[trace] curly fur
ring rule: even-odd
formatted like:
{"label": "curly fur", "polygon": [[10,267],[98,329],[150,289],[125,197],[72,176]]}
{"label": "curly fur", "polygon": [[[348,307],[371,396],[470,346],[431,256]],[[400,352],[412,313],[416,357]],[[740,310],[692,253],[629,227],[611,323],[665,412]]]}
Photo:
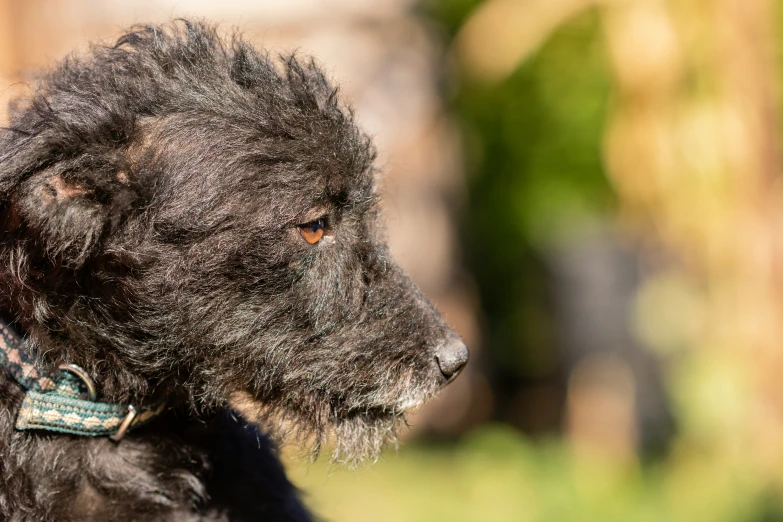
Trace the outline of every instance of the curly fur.
{"label": "curly fur", "polygon": [[[391,258],[378,232],[372,146],[315,63],[292,56],[277,61],[258,52],[237,36],[226,42],[208,24],[183,21],[165,27],[135,27],[111,47],[93,46],[85,57],[69,57],[43,76],[34,95],[16,105],[9,128],[0,135],[0,312],[27,336],[29,351],[41,368],[51,371],[63,362],[81,364],[99,383],[103,401],[138,404],[165,396],[169,406],[167,415],[116,444],[108,440],[13,431],[13,422],[23,391],[7,376],[0,376],[0,519],[25,520],[309,520],[266,437],[226,408],[232,397],[250,401],[265,432],[297,434],[318,449],[325,439],[334,439],[338,461],[372,458],[394,435],[406,411],[426,401],[447,382],[435,358],[438,350],[462,344]],[[296,226],[324,217],[327,236],[315,246],[303,241]]]}

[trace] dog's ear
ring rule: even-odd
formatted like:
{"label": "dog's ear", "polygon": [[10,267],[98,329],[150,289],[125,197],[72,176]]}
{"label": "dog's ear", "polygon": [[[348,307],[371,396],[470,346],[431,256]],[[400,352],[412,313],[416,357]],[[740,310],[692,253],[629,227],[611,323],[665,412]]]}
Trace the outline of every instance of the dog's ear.
{"label": "dog's ear", "polygon": [[38,243],[48,258],[68,268],[79,268],[93,255],[99,251],[102,240],[116,229],[128,212],[136,198],[126,171],[113,169],[106,165],[99,169],[71,168],[67,165],[60,165],[36,173],[19,183],[10,199],[15,222],[12,226],[28,239]]}

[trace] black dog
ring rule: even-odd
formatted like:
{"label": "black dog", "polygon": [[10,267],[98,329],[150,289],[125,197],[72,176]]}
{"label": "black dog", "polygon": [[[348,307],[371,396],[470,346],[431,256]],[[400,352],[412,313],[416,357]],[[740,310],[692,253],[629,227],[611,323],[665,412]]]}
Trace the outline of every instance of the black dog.
{"label": "black dog", "polygon": [[[467,361],[467,348],[394,262],[377,232],[372,146],[314,63],[295,58],[273,61],[238,38],[226,43],[205,23],[178,22],[170,27],[136,27],[111,47],[94,46],[86,58],[68,58],[43,77],[31,98],[17,103],[0,142],[0,313],[4,318],[4,370],[0,370],[0,518],[7,520],[309,520],[267,439],[228,408],[231,399],[253,405],[263,430],[302,437],[317,450],[324,440],[336,443],[335,459],[351,462],[373,456],[393,438],[407,411],[423,403],[454,378]],[[99,397],[86,396],[94,379]]]}

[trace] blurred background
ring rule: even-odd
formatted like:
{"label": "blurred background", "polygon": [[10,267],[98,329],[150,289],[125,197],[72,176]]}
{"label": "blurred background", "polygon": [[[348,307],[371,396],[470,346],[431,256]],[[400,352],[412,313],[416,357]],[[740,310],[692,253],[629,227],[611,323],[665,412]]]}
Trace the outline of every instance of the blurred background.
{"label": "blurred background", "polygon": [[28,91],[36,72],[89,41],[109,42],[131,23],[160,22],[179,16],[200,16],[242,31],[259,45],[280,53],[295,49],[319,58],[380,148],[388,232],[395,255],[473,348],[469,369],[438,399],[413,417],[399,452],[389,451],[377,464],[356,470],[284,455],[293,480],[307,491],[307,503],[326,520],[338,522],[597,521],[783,521],[783,203],[780,105],[783,51],[782,6],[769,0],[203,0],[0,0],[0,123],[6,117],[8,101]]}

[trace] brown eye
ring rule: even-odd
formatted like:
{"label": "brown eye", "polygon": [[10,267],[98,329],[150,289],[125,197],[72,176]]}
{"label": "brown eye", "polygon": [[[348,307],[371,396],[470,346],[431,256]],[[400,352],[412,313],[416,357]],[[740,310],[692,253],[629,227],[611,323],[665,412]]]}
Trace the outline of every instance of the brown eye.
{"label": "brown eye", "polygon": [[319,219],[299,226],[300,234],[306,242],[313,245],[318,243],[324,235],[324,219]]}

